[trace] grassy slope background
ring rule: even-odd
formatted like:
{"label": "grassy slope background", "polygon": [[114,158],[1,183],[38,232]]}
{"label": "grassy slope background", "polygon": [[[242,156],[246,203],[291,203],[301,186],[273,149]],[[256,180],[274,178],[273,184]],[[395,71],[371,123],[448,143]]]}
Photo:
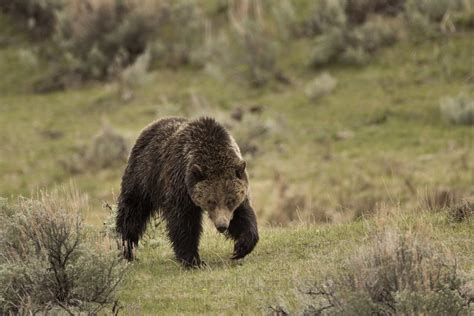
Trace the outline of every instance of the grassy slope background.
{"label": "grassy slope background", "polygon": [[[4,195],[29,194],[32,190],[66,182],[73,177],[80,189],[89,193],[96,208],[106,199],[111,200],[118,189],[123,165],[99,171],[94,170],[72,175],[62,168],[62,163],[71,160],[78,146],[88,144],[101,127],[104,117],[132,143],[142,128],[156,118],[168,115],[225,114],[235,106],[265,105],[261,119],[284,120],[284,127],[260,142],[260,154],[249,162],[249,170],[253,179],[253,190],[258,212],[266,215],[278,206],[273,204],[275,177],[277,173],[293,188],[307,193],[312,203],[310,211],[321,209],[337,210],[344,216],[344,208],[368,195],[376,201],[413,202],[417,193],[439,188],[472,192],[473,167],[472,163],[473,145],[472,128],[468,126],[453,126],[443,121],[439,113],[440,98],[461,93],[473,95],[474,89],[469,77],[473,67],[471,52],[473,48],[472,33],[417,44],[402,42],[378,55],[369,66],[362,68],[332,67],[331,72],[339,82],[334,93],[313,104],[303,95],[304,85],[315,73],[288,59],[287,70],[297,78],[292,86],[272,86],[259,90],[250,89],[237,82],[215,79],[202,72],[184,70],[177,72],[165,70],[150,74],[146,83],[135,90],[135,98],[128,104],[121,103],[115,84],[93,85],[76,90],[40,95],[29,93],[28,80],[41,71],[41,66],[28,65],[21,53],[25,42],[1,49],[0,68],[4,75],[0,84],[1,173],[0,192]],[[207,99],[210,108],[195,110],[191,105],[191,94]],[[352,139],[337,141],[334,136],[342,130],[350,130],[355,134]],[[309,50],[309,44],[303,41],[294,43],[296,54],[304,56],[301,51]],[[15,78],[22,73],[25,80]]]}
{"label": "grassy slope background", "polygon": [[[213,78],[202,71],[186,70],[152,72],[144,84],[134,90],[134,100],[128,103],[121,102],[116,84],[91,84],[76,90],[40,95],[31,93],[31,85],[45,67],[30,55],[31,43],[9,26],[11,22],[0,16],[0,32],[11,41],[0,48],[0,195],[10,197],[74,180],[81,191],[89,193],[92,207],[86,218],[92,224],[99,225],[106,213],[99,207],[104,200],[112,200],[119,187],[119,178],[124,166],[72,175],[60,167],[62,161],[70,159],[79,145],[87,143],[100,128],[103,116],[132,142],[142,127],[160,116],[184,114],[192,116],[195,112],[227,115],[234,106],[265,105],[262,119],[285,119],[284,130],[262,141],[262,153],[249,162],[256,207],[264,225],[266,216],[273,211],[275,194],[272,190],[276,169],[295,190],[308,191],[314,209],[334,209],[340,218],[345,216],[348,200],[355,203],[368,194],[392,205],[402,204],[406,214],[388,222],[405,230],[426,229],[435,242],[451,249],[459,258],[460,266],[466,271],[473,271],[473,223],[450,225],[442,214],[414,214],[417,196],[435,188],[446,188],[472,195],[474,142],[472,127],[448,125],[439,116],[439,98],[460,93],[474,94],[472,81],[474,41],[472,33],[462,33],[419,43],[403,41],[383,51],[365,68],[332,66],[327,69],[339,81],[335,92],[313,105],[304,95],[304,85],[316,74],[301,62],[312,48],[308,40],[293,41],[285,50],[282,69],[295,78],[291,86],[272,85],[260,90],[250,89],[240,82]],[[255,252],[240,265],[228,261],[232,244],[207,228],[202,243],[202,256],[209,264],[208,270],[184,271],[173,261],[171,250],[160,233],[156,245],[148,245],[139,252],[140,261],[132,267],[121,298],[128,308],[150,314],[161,312],[184,313],[252,313],[278,303],[295,309],[301,299],[297,289],[303,282],[323,279],[328,272],[335,272],[356,247],[373,237],[373,232],[387,220],[382,216],[379,220],[359,221],[332,226],[301,226],[286,228],[263,228],[261,242]],[[207,100],[211,108],[195,111],[189,105],[192,93]],[[337,141],[334,136],[341,130],[352,130],[354,138]],[[417,190],[410,193],[407,182]],[[284,145],[277,150],[275,140]],[[179,106],[169,105],[164,99]]]}

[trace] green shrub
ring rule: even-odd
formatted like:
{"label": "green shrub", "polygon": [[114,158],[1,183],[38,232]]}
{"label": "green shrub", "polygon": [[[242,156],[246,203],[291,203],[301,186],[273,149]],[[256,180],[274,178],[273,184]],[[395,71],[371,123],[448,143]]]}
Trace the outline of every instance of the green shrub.
{"label": "green shrub", "polygon": [[308,22],[308,26],[310,29],[310,34],[315,35],[319,35],[332,30],[332,28],[344,28],[347,23],[347,17],[346,15],[344,1],[340,0],[335,1],[327,0],[321,0],[316,2],[313,13]]}
{"label": "green shrub", "polygon": [[403,11],[405,4],[405,0],[346,0],[345,11],[351,24],[360,24],[366,21],[370,15],[378,14],[392,16],[396,15]]}
{"label": "green shrub", "polygon": [[383,18],[379,16],[373,18],[368,20],[362,25],[358,29],[357,27],[351,37],[354,43],[354,46],[362,48],[369,53],[372,53],[376,51],[381,47],[388,46],[394,44],[397,38],[397,34],[395,30],[396,26],[389,20]]}
{"label": "green shrub", "polygon": [[203,54],[203,49],[208,23],[203,11],[196,2],[188,0],[174,1],[164,9],[163,20],[160,26],[156,31],[153,41],[149,45],[151,50],[152,62],[155,66],[166,66],[175,68],[180,66],[189,64],[197,66],[202,66],[208,56]]}
{"label": "green shrub", "polygon": [[228,8],[228,13],[231,29],[228,35],[229,47],[228,51],[220,54],[227,69],[245,77],[250,81],[252,85],[258,87],[263,85],[275,77],[277,72],[276,65],[276,57],[279,44],[277,37],[273,34],[270,26],[261,13],[263,9],[260,1],[251,0],[247,3],[241,2],[236,2]]}
{"label": "green shrub", "polygon": [[372,246],[360,249],[347,263],[343,272],[332,281],[328,281],[323,285],[310,289],[307,293],[313,298],[315,303],[306,309],[306,314],[313,315],[324,313],[331,314],[358,315],[412,315],[416,314],[445,315],[451,314],[466,315],[473,311],[472,301],[474,298],[465,293],[464,288],[467,280],[462,277],[455,260],[444,251],[435,247],[428,241],[412,233],[385,232],[382,236],[378,237]]}
{"label": "green shrub", "polygon": [[451,32],[455,30],[454,24],[450,19],[451,17],[449,13],[451,13],[465,10],[465,1],[461,0],[407,0],[405,12],[406,19],[412,35],[416,35],[423,38],[436,36],[440,31]]}
{"label": "green shrub", "polygon": [[440,109],[442,117],[447,121],[454,124],[469,125],[474,125],[474,100],[464,95],[459,95],[456,97],[448,97],[444,99],[440,102]]}
{"label": "green shrub", "polygon": [[471,6],[469,6],[464,10],[453,15],[453,22],[456,26],[457,27],[463,29],[474,29],[474,2],[472,2]]}
{"label": "green shrub", "polygon": [[268,9],[271,13],[271,17],[275,22],[279,37],[285,40],[290,39],[290,37],[298,33],[298,19],[299,17],[296,11],[294,3],[290,0],[279,0],[281,1],[271,2],[269,9]]}
{"label": "green shrub", "polygon": [[93,314],[116,303],[116,291],[124,275],[125,267],[114,244],[85,227],[78,213],[84,204],[75,192],[61,199],[58,195],[42,194],[38,200],[22,198],[14,205],[8,204],[5,199],[0,201],[0,314],[61,313],[84,313]]}
{"label": "green shrub", "polygon": [[33,35],[39,38],[48,37],[54,32],[56,24],[56,18],[57,14],[64,4],[64,0],[0,0],[0,11],[19,19],[29,30]]}
{"label": "green shrub", "polygon": [[91,78],[98,79],[105,79],[116,73],[122,68],[134,62],[137,57],[144,52],[148,43],[163,19],[162,7],[155,1],[146,1],[142,3],[137,1],[105,0],[75,0],[68,3],[68,5],[59,15],[55,41],[64,58],[67,70],[78,75],[83,79]]}
{"label": "green shrub", "polygon": [[242,72],[246,78],[250,81],[252,85],[258,87],[264,85],[275,76],[276,68],[276,52],[278,44],[263,28],[259,23],[248,21],[242,25],[242,30],[237,30],[232,34],[232,38],[236,47],[231,57],[233,60],[232,65],[238,72]]}
{"label": "green shrub", "polygon": [[375,16],[359,26],[353,28],[347,24],[341,27],[334,27],[328,30],[323,34],[316,38],[311,60],[314,66],[319,66],[333,62],[343,62],[349,64],[366,64],[370,59],[370,57],[382,47],[388,46],[393,44],[398,40],[397,26],[397,21]]}
{"label": "green shrub", "polygon": [[346,40],[347,35],[345,29],[337,28],[332,28],[326,32],[322,35],[316,38],[314,44],[311,54],[311,64],[314,66],[321,66],[336,61],[339,57],[345,50]]}
{"label": "green shrub", "polygon": [[48,91],[60,88],[66,88],[89,79],[104,80],[120,77],[122,71],[135,63],[138,57],[148,51],[150,60],[149,67],[164,66],[176,67],[186,64],[202,65],[201,49],[204,41],[206,22],[203,12],[195,2],[183,0],[178,1],[134,0],[129,1],[117,0],[73,0],[65,3],[61,10],[57,10],[53,45],[45,50],[44,55],[49,58],[57,60],[57,66],[49,76],[51,80],[44,79],[39,85],[38,91]]}
{"label": "green shrub", "polygon": [[118,78],[120,99],[124,102],[128,102],[134,97],[133,89],[147,82],[149,78],[148,73],[151,61],[151,54],[150,50],[146,50],[143,54],[137,57],[134,63],[123,69]]}
{"label": "green shrub", "polygon": [[404,11],[405,0],[319,0],[316,1],[310,17],[307,23],[308,33],[311,35],[320,35],[333,28],[343,28],[349,25],[352,27],[365,23],[371,16],[395,16]]}
{"label": "green shrub", "polygon": [[462,10],[464,7],[464,0],[407,0],[407,8],[406,10],[407,14],[417,13],[420,14],[430,21],[440,23],[447,12],[452,11]]}

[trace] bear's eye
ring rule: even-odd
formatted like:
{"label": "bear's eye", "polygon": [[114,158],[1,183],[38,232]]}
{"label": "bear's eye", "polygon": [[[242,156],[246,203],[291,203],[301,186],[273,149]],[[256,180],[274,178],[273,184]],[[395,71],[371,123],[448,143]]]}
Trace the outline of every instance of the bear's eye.
{"label": "bear's eye", "polygon": [[208,206],[212,207],[216,205],[217,204],[214,200],[210,199],[208,199],[207,202]]}
{"label": "bear's eye", "polygon": [[235,173],[235,175],[238,179],[242,179],[243,178],[242,174],[240,170],[236,170]]}

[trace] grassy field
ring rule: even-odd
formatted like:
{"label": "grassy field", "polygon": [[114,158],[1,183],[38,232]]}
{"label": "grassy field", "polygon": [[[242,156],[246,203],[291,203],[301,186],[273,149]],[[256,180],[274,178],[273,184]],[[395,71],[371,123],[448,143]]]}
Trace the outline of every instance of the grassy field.
{"label": "grassy field", "polygon": [[473,223],[449,224],[444,213],[437,214],[422,212],[415,214],[396,210],[396,216],[381,216],[369,221],[363,220],[347,224],[321,226],[303,225],[287,228],[264,228],[261,232],[261,241],[255,251],[241,263],[233,263],[228,259],[233,245],[211,229],[206,230],[201,247],[201,257],[209,266],[199,270],[184,270],[174,261],[172,251],[161,234],[157,235],[154,246],[149,245],[139,251],[139,262],[133,265],[120,296],[121,302],[126,306],[125,313],[151,315],[156,313],[193,315],[200,314],[224,314],[241,315],[269,313],[278,306],[283,307],[292,314],[299,312],[310,302],[303,292],[310,287],[334,276],[336,272],[340,271],[349,258],[354,257],[358,248],[371,243],[376,237],[377,232],[387,229],[399,229],[403,232],[409,231],[427,235],[435,245],[449,249],[457,257],[459,268],[472,274],[474,267],[473,249],[474,245],[472,234],[474,227]]}
{"label": "grassy field", "polygon": [[[250,138],[242,131],[264,125],[266,133],[256,138],[258,154],[247,156],[253,199],[261,227],[261,241],[255,251],[241,263],[228,260],[233,245],[207,226],[201,244],[201,256],[209,266],[199,270],[184,270],[174,261],[171,249],[161,231],[138,251],[138,261],[131,266],[119,298],[127,314],[256,314],[270,311],[270,307],[283,306],[290,311],[298,313],[307,303],[299,288],[322,280],[339,270],[356,249],[374,240],[376,233],[388,228],[424,233],[437,245],[451,250],[458,259],[459,267],[470,276],[474,270],[474,221],[453,224],[443,212],[426,212],[426,201],[445,194],[457,199],[474,195],[474,130],[472,126],[452,125],[442,119],[439,108],[441,98],[463,94],[474,96],[473,32],[462,32],[419,42],[403,40],[377,54],[369,65],[362,67],[331,65],[325,68],[338,81],[335,91],[313,103],[304,94],[306,84],[322,71],[310,68],[306,62],[312,48],[312,39],[292,40],[280,53],[281,69],[292,81],[288,85],[274,82],[261,89],[251,88],[239,78],[229,78],[204,69],[163,69],[146,74],[140,84],[133,88],[133,99],[123,100],[117,82],[103,83],[91,82],[79,88],[45,94],[33,93],[33,87],[49,65],[36,58],[32,52],[39,43],[32,43],[12,26],[8,19],[0,14],[0,174],[0,196],[10,198],[74,182],[81,192],[88,193],[91,209],[84,216],[89,224],[99,227],[108,213],[101,206],[106,201],[113,203],[120,187],[120,177],[126,163],[122,162],[105,169],[88,168],[72,173],[70,166],[79,163],[77,153],[89,146],[106,121],[127,139],[130,146],[143,127],[157,118],[169,115],[199,116],[211,115],[226,123],[231,122],[238,141],[245,143]],[[248,109],[252,107],[262,108],[261,114],[245,114],[249,121],[235,124],[230,117],[235,108]],[[391,210],[388,215],[378,210]]]}
{"label": "grassy field", "polygon": [[[101,128],[104,119],[125,136],[130,144],[145,125],[157,118],[168,115],[184,115],[188,116],[211,115],[227,123],[232,109],[262,106],[263,113],[251,119],[258,124],[268,124],[268,132],[257,140],[259,153],[248,158],[256,209],[263,220],[277,221],[290,199],[301,200],[290,211],[299,208],[302,214],[335,222],[354,218],[353,212],[371,212],[376,204],[390,202],[394,204],[403,203],[414,206],[422,195],[446,189],[462,196],[471,194],[474,169],[471,157],[474,153],[472,126],[452,126],[441,118],[438,104],[443,97],[461,94],[474,95],[472,80],[474,68],[471,52],[474,48],[472,33],[461,33],[420,43],[405,41],[383,51],[366,67],[343,67],[335,65],[327,69],[338,81],[335,92],[313,103],[304,94],[304,87],[317,73],[301,62],[310,50],[310,40],[291,41],[288,51],[294,52],[283,59],[284,70],[292,80],[292,85],[273,84],[262,89],[252,89],[240,81],[219,79],[202,70],[163,70],[149,74],[133,92],[134,98],[126,103],[120,98],[118,84],[90,84],[79,89],[41,95],[32,93],[32,83],[45,66],[31,55],[29,44],[19,35],[7,33],[11,43],[0,48],[0,70],[3,75],[0,81],[0,170],[1,174],[0,191],[2,196],[26,195],[35,190],[69,182],[72,178],[80,189],[88,193],[97,210],[104,200],[111,201],[118,190],[124,163],[105,169],[86,169],[73,174],[63,166],[73,164],[79,148],[90,145],[92,138]],[[245,122],[231,130],[239,136],[248,126]]]}

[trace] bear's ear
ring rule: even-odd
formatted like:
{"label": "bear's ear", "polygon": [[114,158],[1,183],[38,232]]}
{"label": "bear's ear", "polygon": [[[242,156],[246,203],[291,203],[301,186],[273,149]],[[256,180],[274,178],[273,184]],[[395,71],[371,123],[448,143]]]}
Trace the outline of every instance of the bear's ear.
{"label": "bear's ear", "polygon": [[242,161],[241,160],[237,166],[236,170],[236,174],[237,178],[242,179],[246,178],[245,177],[246,162],[247,161],[243,160]]}
{"label": "bear's ear", "polygon": [[204,174],[200,166],[196,164],[195,164],[191,166],[190,173],[194,181],[192,182],[196,182],[196,183],[204,180],[205,179]]}

